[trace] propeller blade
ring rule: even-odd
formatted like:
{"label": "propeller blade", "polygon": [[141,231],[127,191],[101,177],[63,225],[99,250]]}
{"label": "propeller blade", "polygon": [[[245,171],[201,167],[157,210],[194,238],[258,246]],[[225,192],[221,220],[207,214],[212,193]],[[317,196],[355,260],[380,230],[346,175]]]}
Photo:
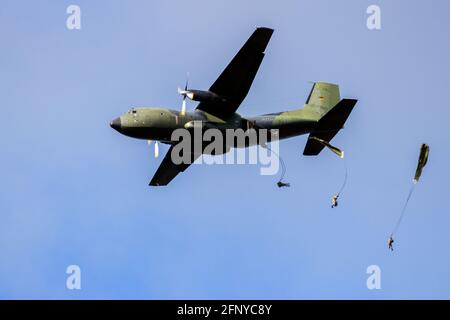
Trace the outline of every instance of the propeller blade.
{"label": "propeller blade", "polygon": [[157,141],[155,141],[154,150],[154,157],[157,158],[159,157],[159,146]]}
{"label": "propeller blade", "polygon": [[181,115],[184,116],[186,111],[186,102],[185,97],[182,102]]}
{"label": "propeller blade", "polygon": [[187,72],[186,80],[185,87],[185,91],[189,90],[188,89],[189,74],[189,72]]}

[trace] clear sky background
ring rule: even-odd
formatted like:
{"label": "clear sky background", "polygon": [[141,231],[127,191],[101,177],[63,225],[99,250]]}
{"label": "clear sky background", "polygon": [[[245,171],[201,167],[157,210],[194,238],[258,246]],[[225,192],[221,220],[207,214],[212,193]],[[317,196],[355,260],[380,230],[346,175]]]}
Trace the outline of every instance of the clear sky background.
{"label": "clear sky background", "polygon": [[[450,298],[450,286],[449,137],[450,61],[448,1],[212,1],[8,1],[0,3],[0,104],[2,119],[0,127],[0,298],[143,298],[147,299],[260,298],[280,299],[335,298],[369,299],[394,298]],[[133,106],[180,108],[182,102],[175,89],[183,85],[188,71],[192,88],[207,89],[258,25],[276,29],[249,94],[238,111],[244,116],[301,108],[314,80],[333,82],[341,85],[341,96],[360,99],[344,129],[332,142],[345,150],[349,177],[338,208],[330,209],[330,198],[341,186],[346,164],[326,149],[317,157],[302,157],[306,135],[280,142],[280,151],[287,166],[286,179],[293,187],[277,189],[277,176],[260,176],[258,165],[194,165],[165,188],[152,188],[147,185],[160,162],[146,142],[124,137],[109,127],[109,122]],[[408,192],[422,142],[430,144],[430,157],[396,238],[394,253],[387,250],[387,239],[396,222]],[[82,7],[82,30],[72,32],[66,28],[66,7],[72,3]],[[82,290],[66,290],[66,266],[73,264],[81,266]],[[368,31],[366,9],[371,3],[381,6],[382,31]],[[381,267],[381,290],[366,289],[366,268],[373,263]]]}

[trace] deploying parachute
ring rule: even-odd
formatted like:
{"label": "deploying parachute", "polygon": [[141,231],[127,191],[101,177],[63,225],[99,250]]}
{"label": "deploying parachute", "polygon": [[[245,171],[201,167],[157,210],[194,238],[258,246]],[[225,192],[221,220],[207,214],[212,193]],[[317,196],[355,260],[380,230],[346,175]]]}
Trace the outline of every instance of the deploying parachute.
{"label": "deploying parachute", "polygon": [[341,158],[344,158],[344,151],[343,151],[338,148],[334,146],[333,146],[326,141],[322,139],[318,138],[314,136],[313,136],[308,139],[319,141],[318,142],[320,143],[326,147]]}
{"label": "deploying parachute", "polygon": [[422,144],[421,148],[420,153],[419,159],[417,167],[415,174],[413,181],[415,185],[418,182],[422,172],[422,170],[425,166],[427,163],[429,152],[429,146],[426,144]]}
{"label": "deploying parachute", "polygon": [[429,152],[429,146],[426,144],[422,144],[421,147],[417,167],[414,178],[413,179],[413,183],[408,194],[407,198],[402,210],[399,218],[391,234],[390,239],[390,243],[389,247],[392,251],[393,236],[397,231],[403,219],[409,201],[411,197],[414,190],[415,185],[417,184],[421,176],[423,168],[424,168],[427,163]]}

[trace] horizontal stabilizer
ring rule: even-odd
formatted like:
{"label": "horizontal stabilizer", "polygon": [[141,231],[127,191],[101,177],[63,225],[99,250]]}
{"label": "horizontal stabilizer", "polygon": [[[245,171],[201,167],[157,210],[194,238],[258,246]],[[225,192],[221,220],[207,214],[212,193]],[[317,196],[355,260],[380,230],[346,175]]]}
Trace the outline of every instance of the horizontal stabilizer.
{"label": "horizontal stabilizer", "polygon": [[318,121],[316,128],[311,132],[304,150],[303,155],[308,156],[314,156],[319,154],[326,145],[322,142],[330,142],[333,138],[343,127],[345,122],[356,104],[357,100],[353,99],[342,99]]}

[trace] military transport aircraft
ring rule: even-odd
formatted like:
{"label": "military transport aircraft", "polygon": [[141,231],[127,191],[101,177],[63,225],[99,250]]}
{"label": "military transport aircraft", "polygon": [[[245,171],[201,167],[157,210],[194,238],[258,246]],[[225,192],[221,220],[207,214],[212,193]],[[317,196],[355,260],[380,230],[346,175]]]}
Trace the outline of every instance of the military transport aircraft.
{"label": "military transport aircraft", "polygon": [[[256,29],[218,78],[207,91],[187,89],[187,84],[184,90],[179,89],[179,94],[183,95],[183,107],[180,111],[158,108],[134,108],[111,122],[110,126],[122,134],[130,137],[171,144],[170,148],[151,181],[150,186],[161,186],[166,185],[180,173],[186,170],[193,161],[202,155],[191,153],[192,162],[188,163],[175,164],[171,158],[171,152],[177,142],[171,140],[171,135],[177,128],[189,128],[193,121],[198,122],[208,128],[215,128],[222,130],[228,128],[241,129],[255,128],[278,129],[278,140],[308,133],[309,137],[303,154],[309,156],[318,155],[324,147],[342,128],[357,101],[353,99],[341,99],[338,85],[321,82],[315,82],[303,108],[284,112],[274,113],[251,117],[240,116],[236,111],[246,96],[264,57],[264,52],[273,33],[273,29],[261,27]],[[194,112],[185,112],[185,97],[200,102]]]}

